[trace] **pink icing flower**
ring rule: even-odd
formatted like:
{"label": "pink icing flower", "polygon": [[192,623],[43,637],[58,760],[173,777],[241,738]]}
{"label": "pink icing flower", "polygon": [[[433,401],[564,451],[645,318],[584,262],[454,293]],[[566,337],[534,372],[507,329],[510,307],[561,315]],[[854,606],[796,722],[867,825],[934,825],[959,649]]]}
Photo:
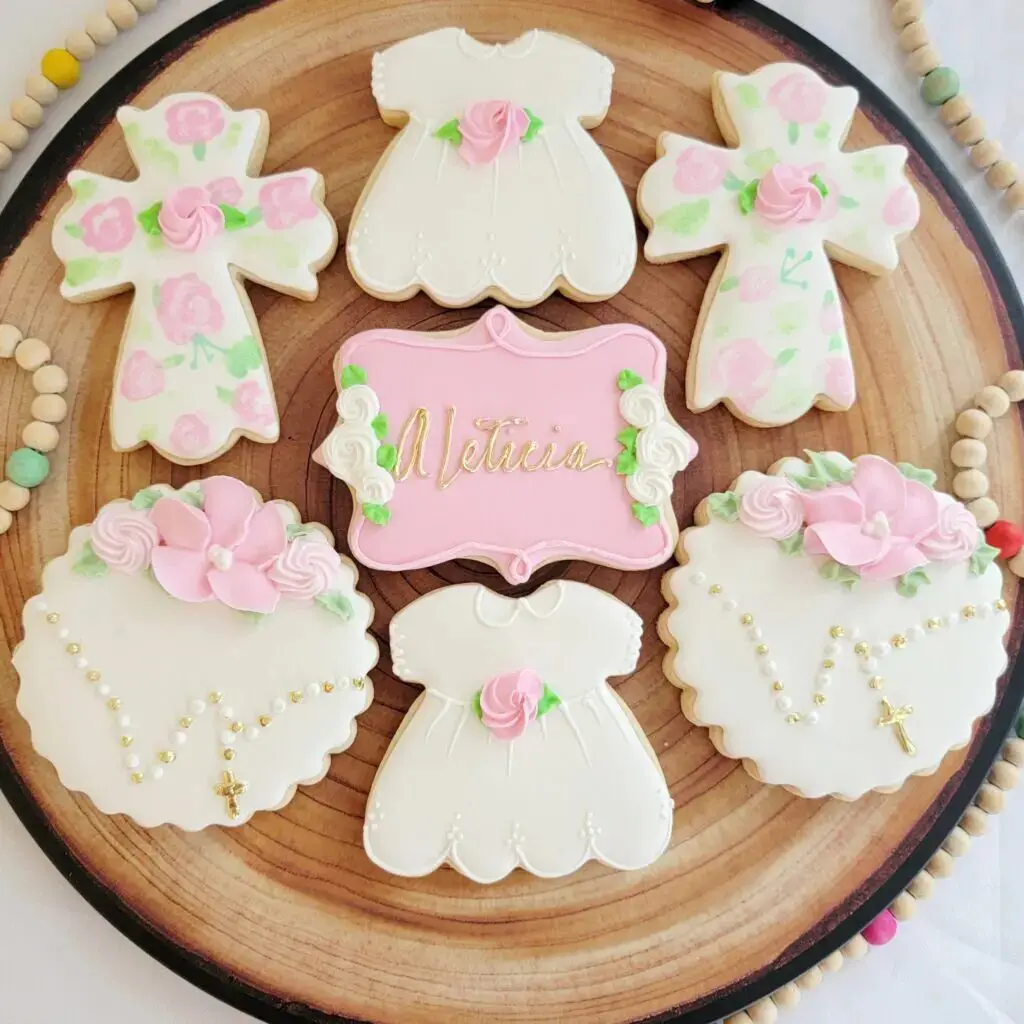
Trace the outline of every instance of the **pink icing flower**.
{"label": "pink icing flower", "polygon": [[169,436],[169,450],[174,454],[187,457],[199,456],[207,450],[210,443],[210,429],[205,419],[198,413],[180,415],[175,422]]}
{"label": "pink icing flower", "polygon": [[225,220],[223,212],[213,200],[209,190],[199,186],[190,186],[172,190],[163,201],[158,217],[158,222],[163,239],[169,247],[182,251],[195,252],[205,243],[223,231]]}
{"label": "pink icing flower", "polygon": [[167,279],[159,288],[159,300],[156,313],[165,335],[170,342],[176,345],[187,345],[197,334],[214,333],[223,327],[223,312],[211,288],[194,273],[189,273],[180,277]]}
{"label": "pink icing flower", "polygon": [[903,227],[908,228],[915,224],[919,214],[919,204],[916,194],[910,185],[902,185],[891,194],[885,204],[882,212],[885,223],[889,226],[895,228]]}
{"label": "pink icing flower", "polygon": [[822,333],[829,335],[836,334],[841,330],[842,324],[842,320],[838,301],[833,294],[830,301],[826,300],[823,304],[819,320],[819,326]]}
{"label": "pink icing flower", "polygon": [[341,558],[323,536],[318,534],[298,538],[291,543],[268,570],[268,576],[283,596],[298,600],[310,600],[337,586],[341,568]]}
{"label": "pink icing flower", "polygon": [[320,210],[311,197],[309,183],[302,177],[294,176],[272,180],[261,187],[259,194],[259,203],[262,210],[264,223],[270,230],[287,230],[300,221],[315,218]]}
{"label": "pink icing flower", "polygon": [[128,246],[133,237],[135,229],[135,221],[131,205],[126,198],[118,197],[107,202],[95,204],[84,213],[81,220],[81,226],[83,230],[83,244],[98,252],[119,252]]}
{"label": "pink icing flower", "polygon": [[758,183],[754,209],[768,222],[780,226],[810,222],[819,217],[823,208],[823,197],[807,169],[793,165],[780,163],[771,168]]}
{"label": "pink icing flower", "polygon": [[753,303],[768,300],[775,292],[776,275],[770,267],[762,265],[748,268],[739,278],[739,297],[742,302]]}
{"label": "pink icing flower", "polygon": [[151,509],[150,516],[159,533],[160,545],[152,553],[152,568],[157,581],[172,596],[185,602],[204,602],[216,599],[236,610],[265,614],[273,612],[279,602],[279,591],[268,575],[269,568],[285,549],[287,542],[283,520],[273,505],[260,506],[250,488],[237,479],[217,475],[202,482],[203,506],[202,510],[175,498],[161,498]]}
{"label": "pink icing flower", "polygon": [[920,541],[919,547],[931,561],[965,561],[973,554],[981,537],[981,530],[974,516],[963,504],[948,496],[942,495],[938,497],[941,505],[938,526]]}
{"label": "pink icing flower", "polygon": [[799,489],[786,477],[767,477],[756,486],[742,493],[738,508],[739,519],[748,527],[763,536],[778,540],[789,538],[803,527],[803,506]]}
{"label": "pink icing flower", "polygon": [[798,124],[808,124],[816,122],[821,118],[828,95],[825,84],[811,75],[801,72],[794,72],[777,81],[769,90],[767,96],[768,105],[776,108],[785,121]]}
{"label": "pink icing flower", "polygon": [[756,340],[749,338],[732,340],[716,353],[712,361],[710,371],[723,396],[728,397],[740,412],[750,414],[759,401],[769,392],[777,371],[775,361],[767,354]]}
{"label": "pink icing flower", "polygon": [[90,541],[96,555],[111,568],[120,572],[132,574],[140,572],[149,567],[152,553],[159,541],[158,530],[145,512],[133,510],[128,502],[120,502],[103,507],[90,529]]}
{"label": "pink icing flower", "polygon": [[855,383],[852,363],[848,355],[832,355],[825,361],[824,394],[840,407],[845,408],[852,406],[855,400]]}
{"label": "pink icing flower", "polygon": [[119,388],[120,395],[129,401],[141,401],[162,393],[165,387],[165,372],[161,364],[145,351],[140,349],[130,352],[122,364]]}
{"label": "pink icing flower", "polygon": [[806,553],[828,555],[838,563],[858,570],[863,579],[887,580],[896,578],[927,563],[928,558],[919,543],[939,526],[939,505],[935,492],[919,482],[905,478],[898,468],[878,456],[866,455],[856,460],[854,475],[849,485],[833,485],[819,491],[801,492],[807,526],[803,539]]}
{"label": "pink icing flower", "polygon": [[727,172],[729,159],[726,153],[701,145],[691,145],[681,152],[676,161],[676,171],[672,181],[679,192],[690,195],[704,195],[712,192],[721,185]]}
{"label": "pink icing flower", "polygon": [[225,124],[224,114],[219,104],[212,100],[204,98],[180,101],[171,105],[165,112],[165,118],[168,137],[173,142],[182,144],[206,143],[217,137],[223,131]]}
{"label": "pink icing flower", "polygon": [[523,669],[491,678],[481,689],[479,699],[482,723],[499,739],[512,740],[522,735],[529,724],[536,719],[538,706],[544,693],[544,685],[537,673],[530,669]]}
{"label": "pink icing flower", "polygon": [[232,404],[233,409],[243,424],[262,427],[272,425],[276,419],[275,410],[266,392],[257,381],[247,381],[236,388]]}
{"label": "pink icing flower", "polygon": [[210,196],[211,203],[220,204],[235,205],[240,202],[243,196],[241,185],[233,177],[222,177],[209,182],[206,189]]}
{"label": "pink icing flower", "polygon": [[462,138],[458,153],[468,164],[475,166],[491,163],[504,151],[518,143],[529,127],[529,116],[524,109],[508,101],[489,100],[471,104],[460,119],[458,127]]}

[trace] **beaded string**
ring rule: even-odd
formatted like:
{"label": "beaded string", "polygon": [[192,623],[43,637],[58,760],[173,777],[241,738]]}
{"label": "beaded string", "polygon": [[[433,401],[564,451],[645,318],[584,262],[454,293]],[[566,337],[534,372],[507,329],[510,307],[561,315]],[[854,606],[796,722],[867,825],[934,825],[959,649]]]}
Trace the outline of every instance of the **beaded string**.
{"label": "beaded string", "polygon": [[157,6],[158,0],[109,0],[104,11],[88,16],[82,30],[72,32],[66,39],[64,48],[50,49],[42,58],[40,71],[27,76],[24,93],[10,103],[10,117],[0,119],[0,172],[10,166],[14,152],[23,149],[28,141],[30,130],[39,127],[44,120],[45,108],[54,103],[60,91],[70,89],[80,80],[81,62],[90,60],[96,54],[98,46],[106,46],[113,42],[120,31],[127,31],[137,23],[139,14],[149,13]]}
{"label": "beaded string", "polygon": [[13,521],[13,514],[28,505],[31,490],[41,484],[49,475],[50,467],[47,454],[55,449],[59,442],[58,425],[67,417],[67,404],[62,395],[69,383],[65,370],[51,362],[50,346],[38,338],[24,338],[20,330],[9,324],[0,324],[0,360],[12,359],[20,368],[32,374],[32,382],[36,395],[31,406],[32,421],[22,431],[23,447],[12,452],[6,461],[6,476],[0,483],[0,534],[7,533]]}

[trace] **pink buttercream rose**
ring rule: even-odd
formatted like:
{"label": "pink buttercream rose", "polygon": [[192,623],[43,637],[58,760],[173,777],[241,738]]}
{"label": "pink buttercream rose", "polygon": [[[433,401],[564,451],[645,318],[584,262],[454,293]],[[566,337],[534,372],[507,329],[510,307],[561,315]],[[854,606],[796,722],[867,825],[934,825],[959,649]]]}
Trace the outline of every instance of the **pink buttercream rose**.
{"label": "pink buttercream rose", "polygon": [[948,496],[940,495],[941,505],[938,524],[935,529],[920,541],[919,547],[931,561],[965,561],[971,557],[982,537],[981,530],[973,514],[960,502]]}
{"label": "pink buttercream rose", "polygon": [[762,265],[748,268],[739,278],[739,297],[742,302],[749,303],[761,302],[771,298],[775,290],[776,274],[770,267]]}
{"label": "pink buttercream rose", "polygon": [[189,273],[180,277],[167,279],[159,287],[159,300],[156,311],[158,319],[167,339],[174,345],[187,345],[196,335],[217,332],[222,328],[224,322],[222,309],[211,288],[194,273]]}
{"label": "pink buttercream rose", "polygon": [[259,203],[262,210],[263,221],[270,230],[285,230],[304,220],[315,218],[319,214],[319,209],[311,196],[311,186],[304,178],[295,176],[271,180],[260,188]]}
{"label": "pink buttercream rose", "polygon": [[210,196],[210,200],[216,204],[235,205],[240,202],[243,196],[242,188],[236,179],[229,177],[222,177],[207,183],[206,190]]}
{"label": "pink buttercream rose", "polygon": [[132,352],[126,357],[122,366],[119,387],[120,395],[130,401],[141,401],[162,393],[165,387],[165,372],[161,364],[145,351],[140,349]]}
{"label": "pink buttercream rose", "polygon": [[505,150],[518,144],[529,127],[529,116],[524,109],[508,101],[491,100],[472,103],[460,119],[458,126],[462,138],[458,154],[469,164],[474,166],[491,163]]}
{"label": "pink buttercream rose", "polygon": [[805,552],[815,555],[827,555],[839,564],[856,569],[863,579],[887,580],[896,578],[927,563],[928,557],[920,543],[939,526],[939,505],[935,492],[919,482],[905,478],[898,468],[878,456],[866,455],[856,460],[853,478],[849,485],[833,485],[819,491],[806,491],[801,494],[807,526],[804,536]]}
{"label": "pink buttercream rose", "polygon": [[703,145],[692,145],[681,152],[676,161],[676,171],[672,181],[679,192],[690,195],[704,195],[712,192],[722,184],[728,169],[729,156],[725,153]]}
{"label": "pink buttercream rose", "polygon": [[771,168],[758,183],[754,208],[762,218],[774,225],[781,226],[810,222],[819,217],[823,208],[823,195],[812,179],[812,175],[806,168],[780,163]]}
{"label": "pink buttercream rose", "polygon": [[133,237],[135,229],[135,220],[131,205],[126,198],[118,197],[107,202],[95,204],[84,213],[81,219],[81,226],[83,230],[82,240],[85,245],[98,252],[119,252],[128,246]]}
{"label": "pink buttercream rose", "polygon": [[287,542],[283,520],[273,505],[259,505],[251,489],[239,480],[217,475],[202,482],[203,505],[201,509],[174,498],[161,498],[151,509],[150,516],[159,533],[160,545],[151,552],[153,573],[160,585],[175,598],[188,602],[219,601],[237,610],[265,614],[275,611],[280,593],[267,571],[285,550]]}
{"label": "pink buttercream rose", "polygon": [[816,122],[821,118],[828,95],[826,85],[818,79],[805,72],[794,72],[777,81],[769,90],[767,96],[767,104],[777,109],[782,117],[789,122],[799,124],[810,124]]}
{"label": "pink buttercream rose", "polygon": [[849,355],[832,355],[825,361],[824,394],[840,407],[849,408],[855,402],[855,384],[853,368]]}
{"label": "pink buttercream rose", "polygon": [[739,519],[748,527],[763,536],[778,540],[789,538],[803,527],[803,506],[799,489],[786,477],[767,477],[758,484],[743,493],[740,499],[738,509]]}
{"label": "pink buttercream rose", "polygon": [[522,735],[530,723],[536,719],[538,706],[544,694],[544,684],[534,670],[524,669],[491,678],[481,689],[479,699],[482,722],[497,739],[513,740]]}
{"label": "pink buttercream rose", "polygon": [[174,143],[185,144],[206,143],[217,137],[223,130],[226,123],[221,105],[210,99],[201,98],[176,102],[166,109],[165,116],[168,137]]}
{"label": "pink buttercream rose", "polygon": [[158,532],[146,512],[133,510],[128,502],[120,502],[103,507],[90,529],[90,541],[96,555],[111,568],[124,573],[135,574],[149,567],[152,553],[159,540]]}
{"label": "pink buttercream rose", "polygon": [[891,194],[884,205],[882,213],[884,222],[892,228],[910,228],[916,221],[919,214],[919,204],[916,194],[910,185],[902,185]]}
{"label": "pink buttercream rose", "polygon": [[755,339],[743,338],[729,342],[713,356],[710,372],[722,395],[728,398],[741,413],[750,414],[759,401],[769,392],[777,371],[775,360],[767,354]]}
{"label": "pink buttercream rose", "polygon": [[172,190],[163,201],[158,217],[158,222],[163,239],[168,246],[183,251],[194,252],[218,234],[223,231],[225,222],[224,214],[207,189],[199,186],[191,186]]}
{"label": "pink buttercream rose", "polygon": [[232,407],[242,423],[247,425],[264,427],[273,424],[276,418],[274,408],[264,388],[257,381],[247,381],[236,388],[232,403]]}
{"label": "pink buttercream rose", "polygon": [[175,455],[187,457],[194,457],[205,453],[210,443],[210,429],[205,419],[198,413],[180,415],[173,426],[169,436],[169,450]]}

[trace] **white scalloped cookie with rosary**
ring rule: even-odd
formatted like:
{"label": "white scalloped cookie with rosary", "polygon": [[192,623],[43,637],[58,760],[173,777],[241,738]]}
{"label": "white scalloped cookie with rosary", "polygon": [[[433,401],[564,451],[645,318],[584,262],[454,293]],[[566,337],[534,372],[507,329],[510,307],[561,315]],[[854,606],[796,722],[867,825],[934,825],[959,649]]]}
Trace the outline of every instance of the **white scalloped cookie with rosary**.
{"label": "white scalloped cookie with rosary", "polygon": [[351,218],[346,250],[352,276],[363,289],[381,299],[403,300],[423,289],[439,305],[462,308],[489,296],[512,306],[533,306],[557,289],[581,301],[609,298],[626,284],[636,264],[637,240],[630,201],[612,165],[587,130],[601,123],[611,101],[613,63],[590,47],[561,35],[535,29],[506,44],[486,44],[455,28],[443,28],[396,43],[373,57],[372,88],[383,121],[402,130],[379,160]]}
{"label": "white scalloped cookie with rosary", "polygon": [[917,224],[919,201],[904,171],[908,150],[895,144],[846,153],[841,149],[857,108],[857,90],[830,86],[813,71],[797,64],[770,64],[747,76],[716,71],[711,88],[714,113],[728,148],[667,132],[659,136],[656,163],[644,174],[638,189],[638,209],[650,232],[644,251],[649,262],[666,263],[724,249],[702,304],[687,367],[687,403],[697,413],[723,402],[736,417],[757,426],[777,426],[796,421],[813,406],[832,411],[848,410],[855,402],[854,370],[831,259],[878,275],[898,266],[896,243]]}
{"label": "white scalloped cookie with rosary", "polygon": [[186,830],[245,823],[256,811],[278,809],[292,798],[297,784],[313,784],[327,773],[330,755],[348,748],[356,733],[355,717],[369,707],[373,689],[367,674],[377,664],[378,648],[368,633],[373,605],[356,590],[356,567],[334,551],[330,534],[317,524],[302,525],[293,506],[281,501],[262,502],[257,493],[236,478],[218,476],[176,490],[160,484],[103,507],[92,524],[73,530],[68,552],[45,566],[42,593],[27,603],[23,615],[25,635],[12,660],[21,680],[16,705],[30,725],[34,748],[54,765],[64,786],[87,795],[102,812],[127,814],[145,828],[169,823]]}
{"label": "white scalloped cookie with rosary", "polygon": [[371,860],[390,873],[420,877],[447,863],[477,883],[497,882],[518,867],[543,878],[572,874],[591,858],[615,869],[639,869],[652,863],[666,850],[673,828],[672,802],[659,763],[631,712],[608,684],[607,678],[634,670],[641,645],[642,621],[631,609],[604,591],[576,582],[554,580],[527,598],[506,598],[476,584],[452,585],[421,597],[393,617],[390,633],[393,664],[398,677],[424,686],[392,742],[372,785],[364,829],[364,846]]}
{"label": "white scalloped cookie with rosary", "polygon": [[976,719],[990,711],[1007,659],[1003,638],[1011,622],[999,568],[976,520],[959,501],[933,489],[935,474],[868,454],[851,461],[838,453],[807,453],[809,461],[785,459],[768,474],[745,471],[729,491],[709,496],[697,507],[696,526],[685,532],[678,549],[681,567],[666,574],[663,588],[670,606],[658,626],[669,651],[665,674],[683,689],[682,708],[688,719],[711,730],[711,739],[724,755],[740,759],[755,777],[812,798],[830,795],[853,800],[872,790],[893,791],[912,775],[934,772],[948,751],[968,744]]}

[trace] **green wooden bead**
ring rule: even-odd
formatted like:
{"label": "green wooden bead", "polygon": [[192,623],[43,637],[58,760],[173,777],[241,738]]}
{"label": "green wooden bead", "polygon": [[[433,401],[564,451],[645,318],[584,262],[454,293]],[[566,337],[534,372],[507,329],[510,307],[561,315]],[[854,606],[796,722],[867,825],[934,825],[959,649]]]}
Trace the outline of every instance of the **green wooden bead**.
{"label": "green wooden bead", "polygon": [[32,449],[26,448],[21,448],[14,451],[9,457],[6,464],[6,476],[13,483],[26,488],[34,488],[41,484],[48,476],[50,469],[49,463],[46,456]]}
{"label": "green wooden bead", "polygon": [[920,91],[922,97],[927,104],[937,108],[957,96],[960,90],[960,82],[958,74],[950,67],[937,67],[923,78]]}

